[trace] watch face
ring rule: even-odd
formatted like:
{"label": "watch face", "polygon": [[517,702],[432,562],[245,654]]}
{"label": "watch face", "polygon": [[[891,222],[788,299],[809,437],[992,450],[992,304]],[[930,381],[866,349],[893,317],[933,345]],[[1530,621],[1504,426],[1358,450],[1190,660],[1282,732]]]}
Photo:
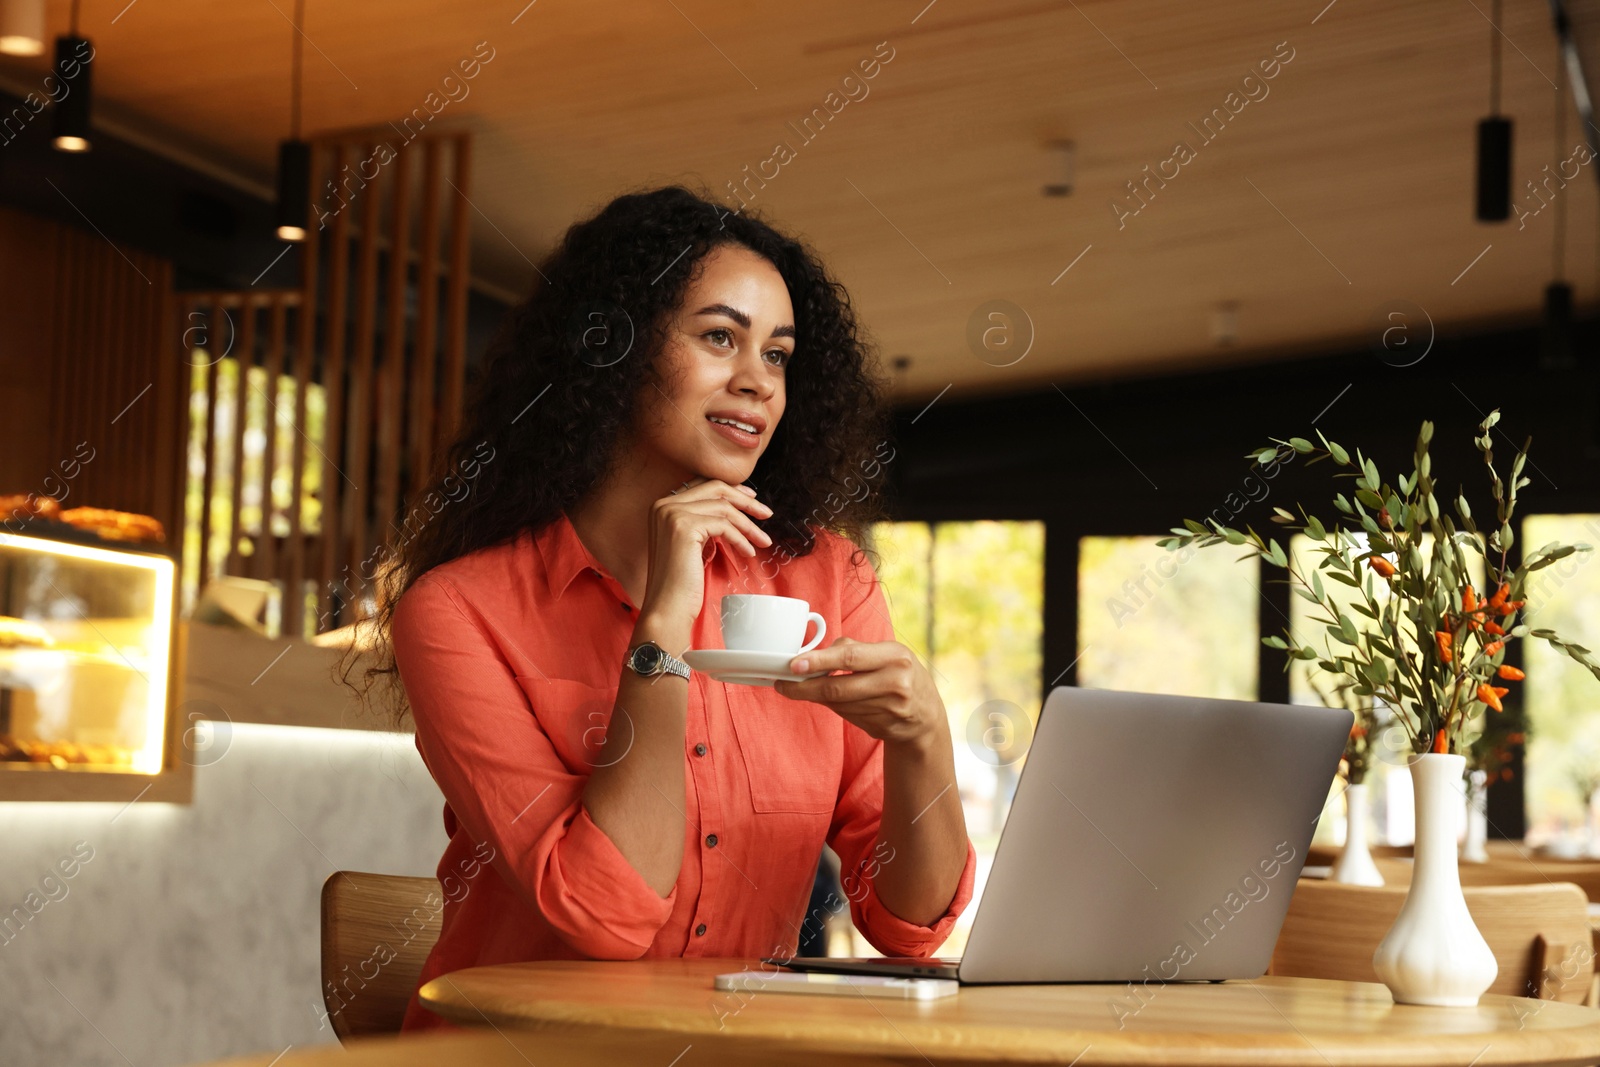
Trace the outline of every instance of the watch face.
{"label": "watch face", "polygon": [[633,666],[636,672],[643,674],[654,674],[659,668],[662,650],[653,644],[645,644],[638,647],[633,654]]}

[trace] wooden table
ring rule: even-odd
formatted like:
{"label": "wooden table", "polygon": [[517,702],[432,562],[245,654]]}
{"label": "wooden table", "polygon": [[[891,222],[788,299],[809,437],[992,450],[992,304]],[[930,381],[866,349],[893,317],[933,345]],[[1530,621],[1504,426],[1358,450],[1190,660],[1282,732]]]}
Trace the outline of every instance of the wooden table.
{"label": "wooden table", "polygon": [[[552,1034],[535,1031],[497,1030],[479,1027],[475,1030],[363,1037],[346,1046],[327,1044],[307,1047],[291,1046],[212,1063],[209,1067],[443,1067],[669,1067],[670,1059],[658,1059],[657,1044],[649,1038],[618,1036],[601,1040],[569,1034]],[[675,1067],[703,1067],[710,1062],[722,1067],[763,1067],[764,1061],[753,1058],[693,1058],[693,1052]]]}
{"label": "wooden table", "polygon": [[587,1034],[605,1038],[652,1038],[663,1067],[692,1045],[697,1062],[736,1062],[869,1064],[1028,1063],[1154,1065],[1313,1067],[1459,1067],[1504,1064],[1592,1064],[1600,1061],[1600,1011],[1563,1003],[1487,995],[1475,1010],[1396,1006],[1383,985],[1288,978],[1268,978],[1219,984],[1151,984],[1142,1003],[1127,985],[1041,985],[968,987],[948,999],[924,1002],[752,992],[741,994],[714,990],[712,976],[758,966],[754,960],[657,959],[627,962],[552,961],[467,969],[433,980],[420,991],[423,1004],[454,1022],[509,1030],[535,1028],[554,1035]]}

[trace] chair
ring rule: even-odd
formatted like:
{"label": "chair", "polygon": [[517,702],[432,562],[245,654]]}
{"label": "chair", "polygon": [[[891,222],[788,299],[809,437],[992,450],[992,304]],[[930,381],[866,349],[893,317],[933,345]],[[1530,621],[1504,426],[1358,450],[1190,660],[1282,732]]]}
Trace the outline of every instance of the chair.
{"label": "chair", "polygon": [[[1490,993],[1581,1003],[1588,1002],[1595,970],[1586,896],[1577,886],[1563,882],[1534,885],[1469,886],[1463,889],[1468,909],[1494,954],[1499,970]],[[1398,914],[1408,890],[1405,886],[1373,888],[1301,879],[1295,890],[1267,973],[1275,975],[1378,982],[1371,957]]]}
{"label": "chair", "polygon": [[321,893],[321,967],[324,1002],[333,1031],[343,1043],[352,1037],[398,1032],[425,961],[439,935],[444,901],[436,878],[411,877],[338,870],[326,880]]}
{"label": "chair", "polygon": [[1462,884],[1469,886],[1525,884],[1573,883],[1592,901],[1600,898],[1600,863],[1579,861],[1554,860],[1524,852],[1520,854],[1493,854],[1487,863],[1460,863]]}
{"label": "chair", "polygon": [[[1467,887],[1510,885],[1546,885],[1558,883],[1569,883],[1577,886],[1592,901],[1600,901],[1600,862],[1555,860],[1528,852],[1491,851],[1489,861],[1481,863],[1461,861],[1458,866],[1461,883]],[[1388,885],[1402,887],[1410,884],[1413,863],[1410,858],[1375,854],[1375,864]]]}

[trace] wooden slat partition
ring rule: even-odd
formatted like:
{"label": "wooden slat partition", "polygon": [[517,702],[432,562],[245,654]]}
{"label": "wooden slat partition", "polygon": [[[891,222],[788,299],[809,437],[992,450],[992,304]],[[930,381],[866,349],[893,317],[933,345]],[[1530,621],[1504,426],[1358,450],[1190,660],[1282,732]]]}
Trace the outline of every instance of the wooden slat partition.
{"label": "wooden slat partition", "polygon": [[[293,451],[287,556],[281,632],[290,636],[299,636],[304,628],[304,584],[307,549],[302,509],[305,495],[304,478],[307,459],[307,391],[314,371],[320,227],[308,227],[302,247],[301,266],[303,299],[298,313],[295,369]],[[313,155],[309,180],[313,198],[320,185],[321,162],[326,158],[325,152]]]}
{"label": "wooden slat partition", "polygon": [[402,402],[406,351],[405,300],[407,272],[406,256],[409,248],[409,153],[402,152],[390,166],[394,180],[391,187],[388,271],[385,302],[385,336],[384,363],[378,375],[377,440],[378,474],[374,521],[379,532],[385,532],[401,501],[400,476],[402,425],[405,413]]}
{"label": "wooden slat partition", "polygon": [[[455,435],[462,405],[465,375],[466,345],[467,291],[464,284],[454,283],[449,293],[445,341],[446,352],[439,432],[440,439],[447,442]],[[466,192],[470,185],[472,159],[470,139],[462,138],[456,143],[454,187],[456,195],[452,206],[450,278],[457,279],[467,278],[470,268],[470,204]]]}
{"label": "wooden slat partition", "polygon": [[[348,543],[345,590],[359,588],[369,573],[365,564],[370,544],[368,519],[373,471],[371,437],[373,402],[379,265],[378,246],[380,199],[376,189],[361,200],[362,217],[355,317],[355,362],[350,377],[350,401],[347,417],[346,469],[355,480],[345,511]],[[375,145],[367,145],[368,152],[375,151]]]}
{"label": "wooden slat partition", "polygon": [[[277,582],[282,592],[282,633],[297,636],[306,627],[304,593],[308,579],[316,584],[316,629],[326,629],[353,622],[385,545],[405,528],[406,504],[426,486],[437,451],[455,429],[464,391],[467,295],[470,261],[470,134],[440,132],[397,145],[393,130],[332,135],[313,141],[312,200],[318,221],[301,250],[302,282],[294,292],[184,293],[182,307],[209,315],[214,334],[224,309],[242,308],[237,334],[249,344],[225,357],[238,360],[242,384],[260,346],[267,388],[261,521],[243,523],[245,448],[253,439],[244,422],[247,388],[233,430],[231,507],[213,503],[211,486],[221,483],[215,367],[208,372],[205,415],[197,429],[207,464],[198,522],[227,541],[228,551],[213,560],[208,537],[198,559],[187,561],[203,575],[248,573]],[[288,535],[273,534],[272,474],[280,451],[289,454]],[[292,430],[276,428],[277,385],[285,373],[293,374]],[[306,420],[309,390],[322,388],[327,416],[318,436]],[[308,461],[319,473],[317,521],[306,508]],[[254,540],[249,560],[238,550],[242,537]]]}
{"label": "wooden slat partition", "polygon": [[256,566],[252,572],[259,579],[271,579],[277,576],[276,557],[277,540],[271,529],[275,506],[273,479],[279,447],[277,437],[278,383],[284,371],[287,330],[287,310],[289,301],[279,296],[270,304],[271,322],[263,391],[265,415],[265,433],[262,496],[262,519],[256,549]]}
{"label": "wooden slat partition", "polygon": [[[179,302],[187,325],[184,373],[199,366],[208,402],[196,436],[205,461],[201,499],[201,527],[221,536],[228,547],[215,559],[209,537],[200,539],[205,572],[272,577],[276,575],[275,539],[262,537],[262,524],[270,521],[272,463],[263,462],[263,481],[255,488],[250,485],[244,463],[252,403],[258,399],[264,411],[263,452],[270,457],[278,451],[274,412],[276,400],[269,386],[284,370],[288,310],[299,305],[301,294],[298,290],[257,290],[243,293],[228,291],[182,293]],[[230,364],[236,373],[232,434],[226,464],[231,475],[228,514],[223,517],[217,507],[217,485],[222,466],[219,385],[224,364]],[[260,489],[263,523],[245,524],[242,514],[251,488]],[[249,371],[257,365],[262,336],[267,339],[262,364],[269,387],[265,394],[251,380]],[[245,537],[255,546],[254,558],[246,557],[239,549]]]}
{"label": "wooden slat partition", "polygon": [[0,492],[53,495],[67,507],[96,506],[149,514],[164,524],[169,551],[180,543],[183,519],[181,484],[187,430],[188,372],[183,335],[172,298],[171,263],[129,247],[116,247],[93,231],[0,207],[0,396],[0,424],[5,427],[0,455]]}
{"label": "wooden slat partition", "polygon": [[244,464],[245,434],[250,403],[250,372],[255,362],[256,314],[253,307],[246,307],[238,322],[233,348],[233,356],[237,368],[232,455],[233,474],[227,545],[226,572],[233,574],[241,574],[239,547],[244,530],[241,515],[244,496]]}
{"label": "wooden slat partition", "polygon": [[424,485],[432,455],[434,386],[437,374],[438,245],[440,224],[439,192],[442,175],[442,147],[437,141],[425,145],[425,166],[419,242],[417,318],[412,360],[409,475],[404,494],[408,500]]}
{"label": "wooden slat partition", "polygon": [[203,575],[211,573],[211,538],[208,533],[213,529],[213,485],[215,478],[216,461],[217,411],[219,366],[226,333],[223,306],[214,302],[209,309],[209,324],[207,328],[207,359],[204,373],[206,385],[206,413],[203,426],[203,462],[200,530],[204,531],[199,543],[198,556],[199,573]]}
{"label": "wooden slat partition", "polygon": [[[337,501],[345,488],[339,481],[347,477],[335,459],[342,453],[345,401],[345,352],[349,249],[349,214],[341,210],[334,218],[328,249],[328,281],[324,313],[323,368],[321,377],[326,393],[326,418],[324,427],[322,480],[324,505]],[[326,506],[322,509],[317,571],[318,587],[317,617],[319,625],[331,617],[336,561],[342,509],[337,506]],[[348,146],[342,143],[334,146],[331,170],[335,177],[342,172],[347,162]]]}

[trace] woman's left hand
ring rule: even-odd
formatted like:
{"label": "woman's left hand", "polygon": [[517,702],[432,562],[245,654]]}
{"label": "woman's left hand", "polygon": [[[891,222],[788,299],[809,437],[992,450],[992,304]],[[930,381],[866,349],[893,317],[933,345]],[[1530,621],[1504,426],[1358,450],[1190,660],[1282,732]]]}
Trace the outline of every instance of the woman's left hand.
{"label": "woman's left hand", "polygon": [[823,704],[870,735],[889,744],[928,744],[949,731],[943,702],[927,670],[910,650],[898,642],[862,643],[842,636],[826,648],[805,652],[791,661],[790,670],[797,674],[839,670],[852,672],[844,675],[828,675],[803,681],[776,681],[775,690],[788,698]]}

